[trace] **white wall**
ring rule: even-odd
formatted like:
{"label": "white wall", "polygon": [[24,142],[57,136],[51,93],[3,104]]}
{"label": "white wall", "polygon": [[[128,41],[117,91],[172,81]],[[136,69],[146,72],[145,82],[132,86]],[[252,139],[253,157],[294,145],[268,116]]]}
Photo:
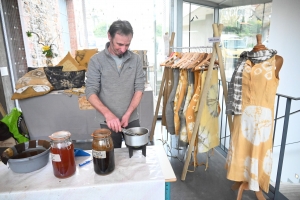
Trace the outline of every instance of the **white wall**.
{"label": "white wall", "polygon": [[278,55],[281,55],[284,59],[284,63],[282,68],[280,72],[280,84],[278,89],[278,93],[289,95],[295,97],[300,97],[300,87],[296,83],[300,83],[299,79],[300,77],[299,63],[300,53],[300,21],[299,23],[300,15],[300,0],[273,0],[272,7],[272,12],[270,29],[269,44],[269,48],[278,50]]}
{"label": "white wall", "polygon": [[[270,30],[269,43],[268,48],[277,50],[278,54],[284,58],[284,62],[280,74],[280,80],[277,92],[286,95],[293,97],[300,97],[300,68],[299,64],[300,60],[300,21],[299,23],[300,15],[299,9],[300,7],[300,0],[273,0],[272,7],[272,12]],[[295,179],[295,174],[300,175],[300,161],[299,157],[300,149],[300,143],[293,144],[286,145],[286,147],[281,181],[286,183],[288,178],[294,183],[299,183],[299,179]],[[300,113],[298,113],[290,116],[290,122],[288,128],[287,143],[291,143],[300,141],[300,136],[299,131],[300,127],[299,123]],[[275,146],[280,145],[283,126],[283,119],[278,121],[276,129],[276,135],[274,143]],[[274,147],[273,152],[274,150],[273,159],[274,157],[273,169],[271,179],[275,182],[279,151],[279,147]],[[285,99],[281,97],[279,111],[280,112],[279,116],[284,115],[285,105]],[[292,101],[292,111],[299,110],[300,108],[300,101]]]}

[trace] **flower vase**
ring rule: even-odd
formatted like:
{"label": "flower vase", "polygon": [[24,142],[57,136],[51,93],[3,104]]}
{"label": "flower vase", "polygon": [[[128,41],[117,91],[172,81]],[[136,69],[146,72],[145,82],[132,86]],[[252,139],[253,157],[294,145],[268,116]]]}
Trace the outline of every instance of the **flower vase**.
{"label": "flower vase", "polygon": [[52,61],[53,57],[46,57],[46,65],[49,66],[53,66],[53,65]]}

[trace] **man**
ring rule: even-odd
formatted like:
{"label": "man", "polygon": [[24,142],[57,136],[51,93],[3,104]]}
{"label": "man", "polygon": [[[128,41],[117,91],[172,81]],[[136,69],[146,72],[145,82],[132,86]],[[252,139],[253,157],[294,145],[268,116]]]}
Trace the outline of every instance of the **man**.
{"label": "man", "polygon": [[133,30],[131,24],[127,21],[118,20],[112,23],[108,31],[108,37],[109,41],[104,50],[96,54],[90,59],[87,72],[86,87],[85,93],[88,100],[97,111],[98,119],[100,119],[100,128],[110,128],[115,148],[121,148],[123,134],[122,136],[121,128],[140,127],[137,111],[136,109],[140,102],[143,94],[145,81],[141,58],[136,54],[128,50],[133,36]]}

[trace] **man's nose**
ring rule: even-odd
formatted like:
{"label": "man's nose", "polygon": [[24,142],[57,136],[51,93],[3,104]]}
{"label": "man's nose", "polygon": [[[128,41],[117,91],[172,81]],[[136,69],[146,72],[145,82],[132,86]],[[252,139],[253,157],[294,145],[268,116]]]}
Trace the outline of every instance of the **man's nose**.
{"label": "man's nose", "polygon": [[125,53],[127,49],[127,47],[123,46],[123,48],[122,46],[120,50],[123,52],[121,53]]}

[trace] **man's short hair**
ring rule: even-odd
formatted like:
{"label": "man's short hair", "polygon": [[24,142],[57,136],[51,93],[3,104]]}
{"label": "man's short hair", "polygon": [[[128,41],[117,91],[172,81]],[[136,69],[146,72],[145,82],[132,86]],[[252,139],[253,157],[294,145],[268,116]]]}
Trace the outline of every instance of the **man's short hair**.
{"label": "man's short hair", "polygon": [[124,20],[116,20],[118,21],[114,21],[109,28],[108,32],[111,36],[113,39],[116,33],[117,33],[121,35],[126,35],[126,36],[131,34],[132,36],[133,34],[133,29],[131,25],[128,21]]}

